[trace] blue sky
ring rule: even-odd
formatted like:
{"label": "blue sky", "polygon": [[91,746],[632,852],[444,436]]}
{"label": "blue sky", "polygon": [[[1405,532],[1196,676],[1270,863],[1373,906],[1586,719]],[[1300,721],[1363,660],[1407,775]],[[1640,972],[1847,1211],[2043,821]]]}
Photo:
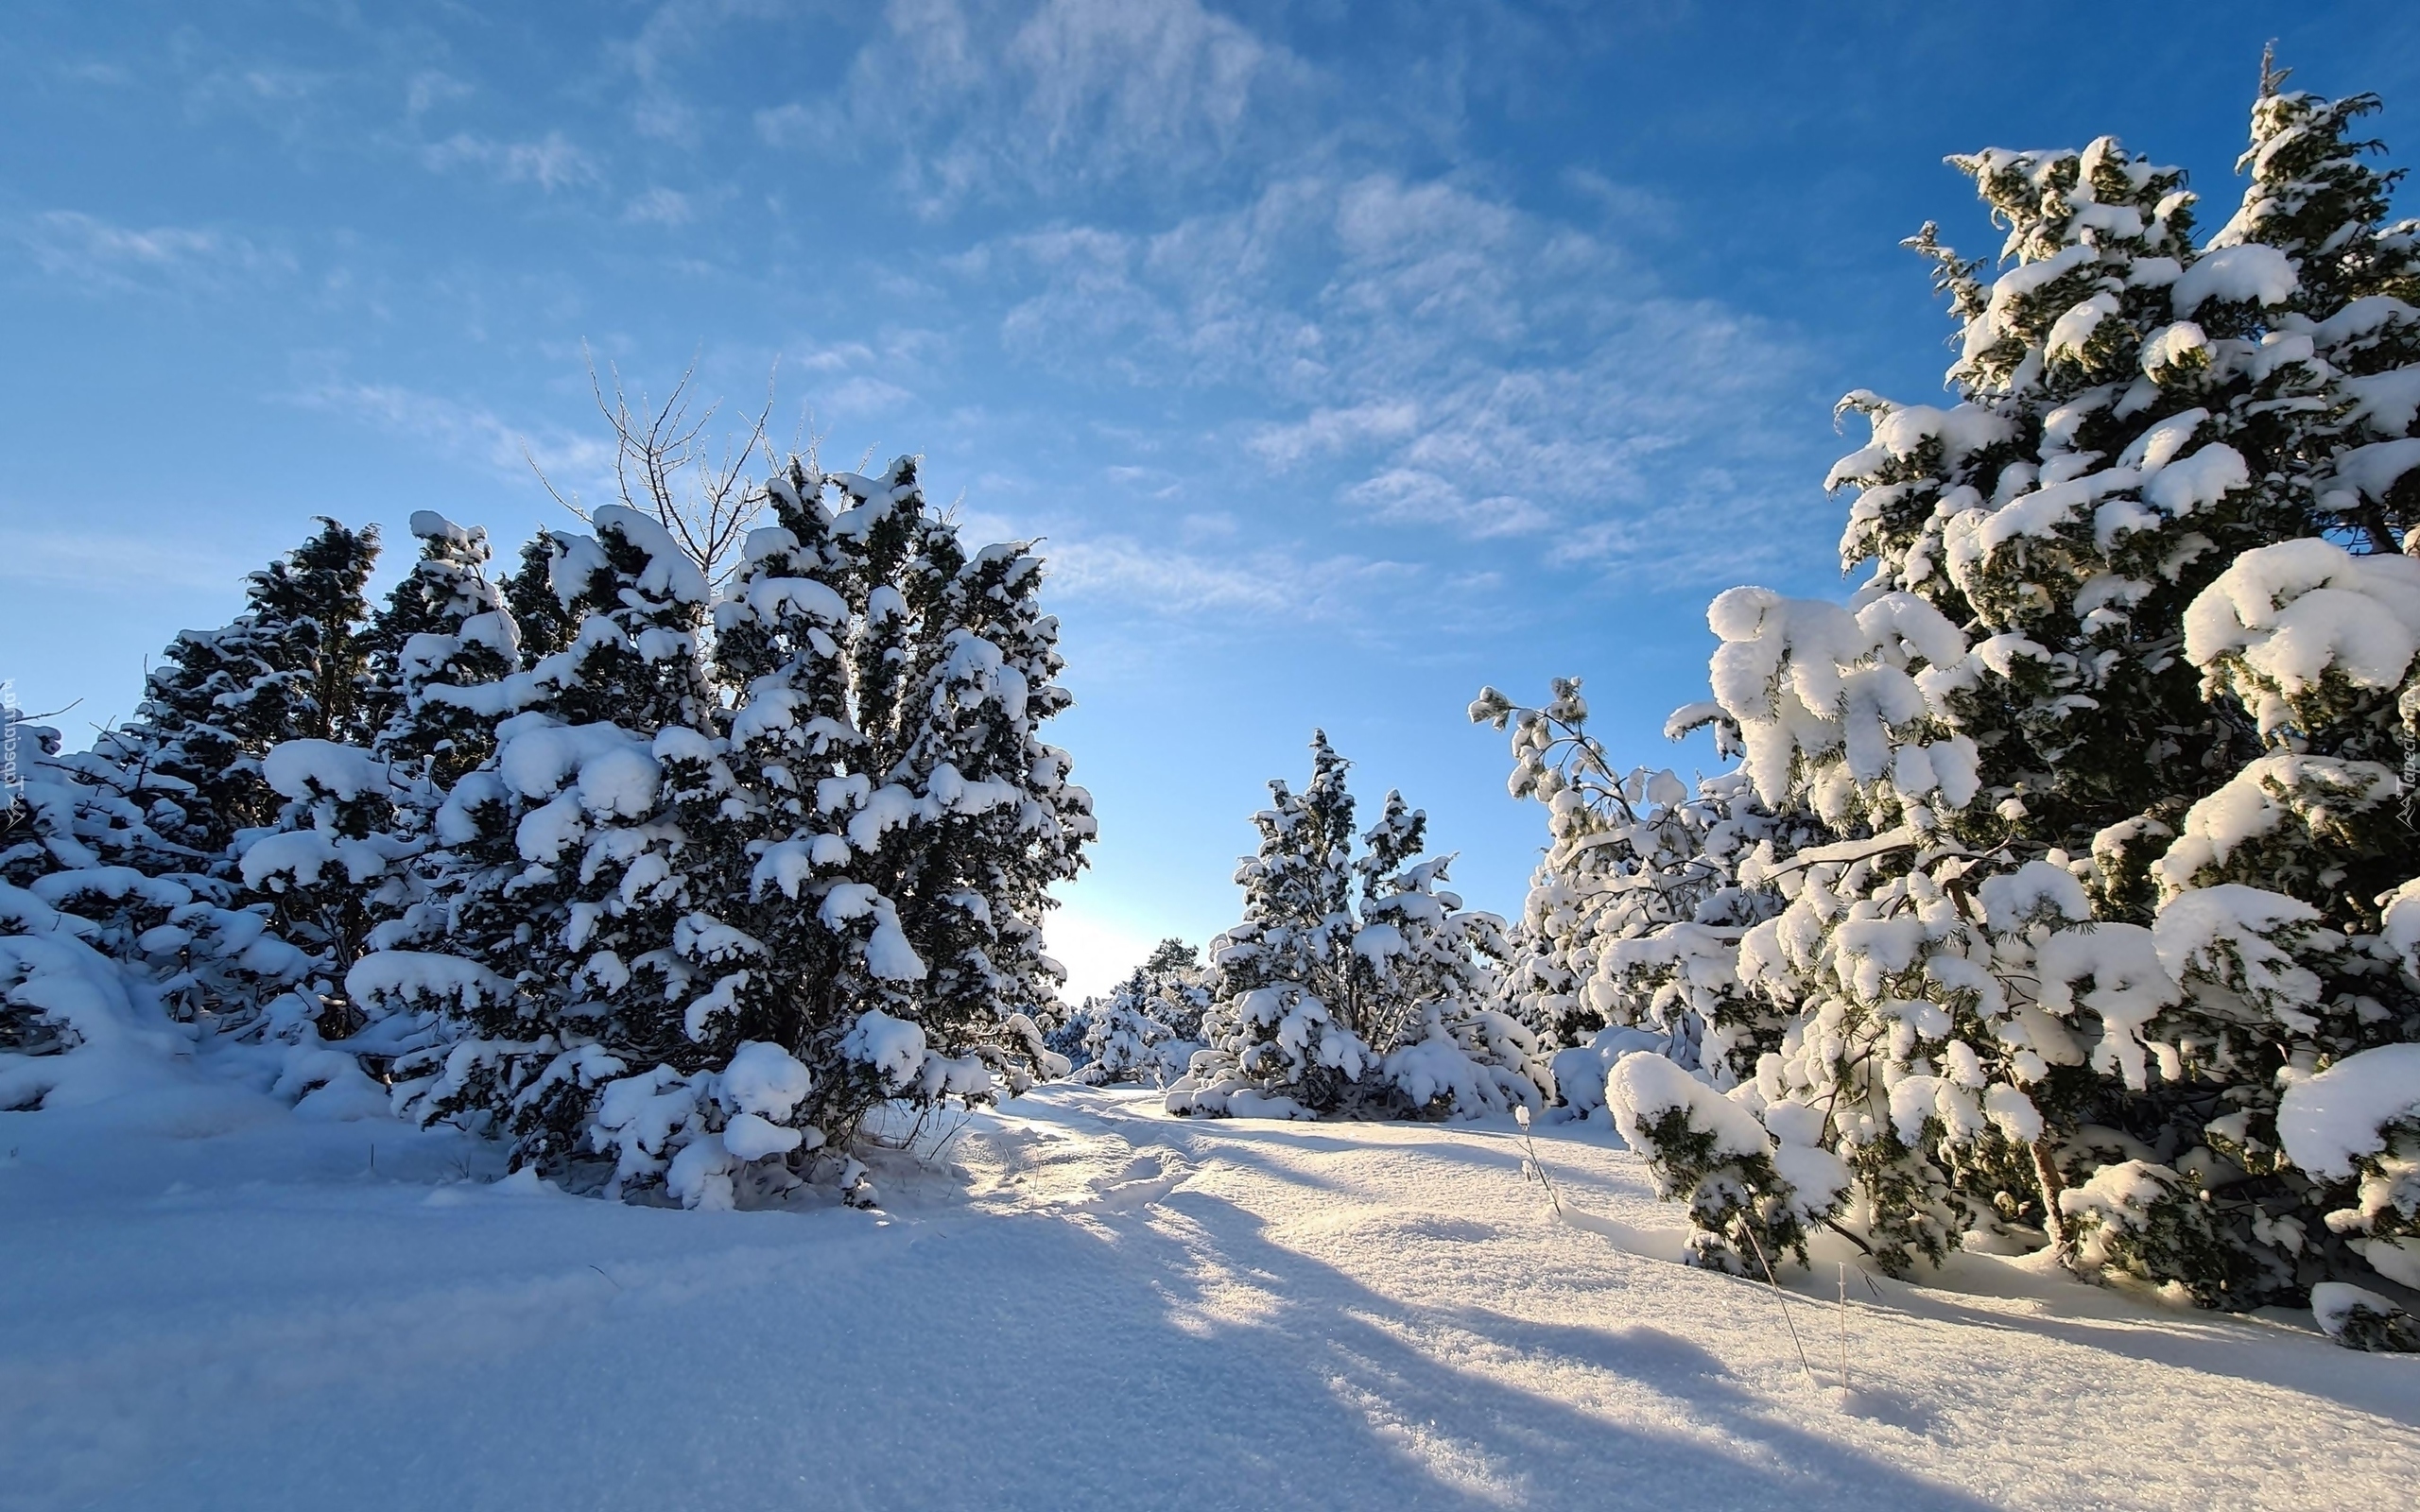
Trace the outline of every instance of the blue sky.
{"label": "blue sky", "polygon": [[82,700],[64,724],[127,713],[145,661],[180,627],[227,620],[243,573],[303,537],[317,513],[386,526],[430,507],[512,541],[560,515],[523,460],[591,489],[607,455],[582,348],[658,393],[695,357],[702,390],[750,404],[778,366],[780,435],[810,417],[828,460],[911,452],[979,534],[1046,537],[1078,706],[1057,730],[1098,800],[1104,836],[1053,936],[1082,988],[1099,987],[1163,932],[1201,939],[1235,918],[1231,870],[1270,775],[1300,776],[1314,724],[1354,760],[1365,805],[1401,786],[1476,903],[1514,912],[1542,833],[1536,812],[1504,797],[1501,738],[1462,719],[1482,681],[1531,698],[1559,672],[1587,677],[1600,731],[1626,760],[1709,766],[1712,751],[1660,741],[1663,713],[1701,695],[1709,594],[1738,581],[1834,593],[1831,402],[1858,386],[1918,399],[1937,390],[1947,326],[1899,239],[1931,216],[1970,254],[1997,246],[1946,152],[2082,143],[2101,132],[2192,171],[2211,227],[2225,219],[2260,43],[2273,35],[2303,87],[2386,94],[2385,136],[2418,143],[2420,12],[2406,5],[1952,6],[1023,3],[544,5],[16,4],[0,34],[0,672],[32,711]]}

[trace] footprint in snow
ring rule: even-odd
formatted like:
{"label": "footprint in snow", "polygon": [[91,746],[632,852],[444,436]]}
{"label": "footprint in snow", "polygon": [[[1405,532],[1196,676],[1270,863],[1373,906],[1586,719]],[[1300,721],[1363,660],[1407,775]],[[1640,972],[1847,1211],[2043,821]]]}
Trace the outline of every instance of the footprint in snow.
{"label": "footprint in snow", "polygon": [[1115,1176],[1095,1177],[1087,1183],[1091,1194],[1074,1199],[1065,1205],[1072,1209],[1098,1212],[1124,1212],[1157,1202],[1173,1193],[1195,1174],[1191,1166],[1164,1151],[1138,1152]]}

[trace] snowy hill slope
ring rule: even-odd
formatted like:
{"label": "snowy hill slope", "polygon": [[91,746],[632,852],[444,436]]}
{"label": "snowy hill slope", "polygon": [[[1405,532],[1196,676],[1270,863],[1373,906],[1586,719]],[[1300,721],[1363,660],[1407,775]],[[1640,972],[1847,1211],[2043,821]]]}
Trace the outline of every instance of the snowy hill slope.
{"label": "snowy hill slope", "polygon": [[383,1120],[307,1124],[250,1089],[196,1083],[132,1129],[106,1107],[0,1118],[0,1507],[1432,1507],[2400,1505],[2420,1479],[2420,1359],[2347,1354],[2297,1321],[2189,1314],[1978,1256],[1925,1289],[1851,1274],[1845,1310],[1827,1257],[1792,1308],[1811,1383],[1769,1289],[1650,1258],[1679,1250],[1679,1226],[1601,1129],[1541,1129],[1537,1144],[1572,1216],[1561,1223],[1529,1181],[1512,1126],[1315,1125],[1169,1119],[1150,1095],[1053,1087],[976,1118],[937,1161],[897,1157],[880,1176],[890,1210],[714,1213],[638,1209],[493,1184],[479,1147]]}

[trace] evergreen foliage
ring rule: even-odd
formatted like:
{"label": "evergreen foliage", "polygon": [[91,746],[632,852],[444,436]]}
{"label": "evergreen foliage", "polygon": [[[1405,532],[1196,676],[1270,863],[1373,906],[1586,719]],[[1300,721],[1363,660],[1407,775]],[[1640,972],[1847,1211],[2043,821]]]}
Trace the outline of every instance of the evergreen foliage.
{"label": "evergreen foliage", "polygon": [[[2227,1308],[2299,1299],[2328,1277],[2392,1277],[2420,1251],[2402,1228],[2420,1198],[2375,1174],[2362,1203],[2328,1211],[2359,1172],[2332,1169],[2279,1123],[2280,1095],[2323,1072],[2420,1040],[2420,976],[2410,942],[2420,697],[2420,284],[2414,225],[2384,221],[2390,183],[2349,131],[2377,103],[2284,93],[2272,71],[2254,112],[2243,205],[2219,233],[2197,245],[2185,177],[2100,139],[2080,152],[1982,152],[1955,159],[2007,235],[1996,279],[1924,231],[1915,240],[1962,329],[1946,408],[1851,394],[1873,439],[1832,470],[1831,487],[1855,490],[1840,557],[1870,576],[1846,607],[1737,588],[1714,601],[1713,700],[1675,715],[1674,732],[1710,726],[1739,769],[1700,784],[1708,817],[1691,821],[1676,783],[1634,795],[1581,733],[1575,683],[1539,711],[1485,691],[1472,714],[1514,729],[1515,789],[1548,804],[1554,838],[1527,916],[1532,1019],[1569,1040],[1603,1020],[1668,1030],[1685,1005],[1707,1027],[1672,1053],[1762,1129],[1774,1159],[1817,1148],[1854,1175],[1832,1200],[1799,1203],[1802,1216],[1845,1227],[1893,1269],[1941,1257],[1975,1229],[2051,1246],[2085,1275],[2122,1271]],[[1642,1118],[1635,1136],[1676,1195],[1702,1189],[1704,1152]],[[1708,1263],[1736,1254],[1740,1204],[1695,1199]],[[1731,1178],[1771,1205],[1802,1189],[1779,1169]],[[2371,1161],[2395,1161],[2397,1107],[2378,1105]]]}
{"label": "evergreen foliage", "polygon": [[49,1096],[76,1048],[162,1008],[196,1026],[270,1030],[318,1069],[289,1076],[299,1093],[365,1063],[390,1079],[399,1112],[468,1124],[510,1142],[512,1162],[579,1185],[711,1207],[774,1195],[826,1169],[862,1204],[875,1195],[845,1146],[876,1106],[980,1100],[1067,1068],[1041,1040],[1064,973],[1041,948],[1050,885],[1075,876],[1094,831],[1090,801],[1041,725],[1066,706],[1054,621],[1041,611],[1042,562],[1024,542],[967,551],[903,459],[878,478],[823,474],[795,460],[744,503],[772,511],[722,599],[657,517],[619,505],[596,510],[593,536],[542,531],[506,580],[491,581],[486,535],[424,510],[410,520],[422,557],[373,617],[363,595],[376,537],[336,524],[251,579],[246,613],[224,630],[181,635],[137,718],[83,755],[60,755],[56,732],[11,726],[37,753],[0,838],[0,972],[10,1106]]}
{"label": "evergreen foliage", "polygon": [[[1038,610],[1041,561],[1022,543],[966,553],[952,524],[927,510],[910,460],[875,478],[821,474],[797,460],[765,488],[774,523],[752,533],[731,590],[710,609],[704,576],[654,518],[616,505],[596,512],[596,537],[553,536],[547,581],[566,627],[558,648],[491,680],[428,685],[423,703],[483,715],[494,728],[493,753],[453,783],[432,817],[431,897],[354,970],[354,996],[397,1023],[399,1099],[420,1117],[480,1120],[513,1141],[515,1161],[630,1194],[660,1189],[688,1205],[724,1205],[794,1185],[821,1147],[843,1144],[878,1103],[979,1099],[1065,1067],[1045,1048],[1037,1022],[1063,978],[1040,945],[1050,885],[1074,875],[1093,829],[1088,797],[1067,782],[1068,757],[1040,738],[1040,723],[1065,707],[1054,622]],[[526,564],[501,596],[545,614]]]}
{"label": "evergreen foliage", "polygon": [[1144,1080],[1161,1087],[1182,1075],[1201,1044],[1204,1016],[1212,1002],[1197,948],[1172,937],[1165,940],[1104,999],[1088,999],[1069,1022],[1077,1078],[1094,1084]]}
{"label": "evergreen foliage", "polygon": [[1211,942],[1213,1001],[1202,1024],[1207,1045],[1168,1092],[1167,1107],[1179,1112],[1373,1117],[1473,1115],[1537,1104],[1546,1074],[1530,1030],[1492,1005],[1505,947],[1501,919],[1471,909],[1443,886],[1448,858],[1422,859],[1426,818],[1392,793],[1355,855],[1354,801],[1345,786],[1346,762],[1315,731],[1312,780],[1299,795],[1281,780],[1270,782],[1271,806],[1253,816],[1262,842],[1235,877],[1245,892],[1244,921]]}
{"label": "evergreen foliage", "polygon": [[171,837],[203,854],[225,857],[237,832],[273,822],[280,799],[261,776],[260,760],[272,745],[291,739],[346,740],[358,733],[367,654],[356,631],[367,610],[364,590],[378,551],[375,528],[354,531],[324,518],[321,530],[302,546],[250,577],[247,612],[223,629],[181,633],[147,680],[146,698],[131,722],[104,739],[108,757],[138,772],[141,788],[173,806],[154,816]]}

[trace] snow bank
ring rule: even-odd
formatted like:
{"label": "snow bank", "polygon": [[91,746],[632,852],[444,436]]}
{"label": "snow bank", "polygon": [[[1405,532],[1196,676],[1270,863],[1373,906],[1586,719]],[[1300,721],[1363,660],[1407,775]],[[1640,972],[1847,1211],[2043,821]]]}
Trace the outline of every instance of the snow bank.
{"label": "snow bank", "polygon": [[193,1054],[191,1029],[171,1022],[147,998],[137,996],[124,970],[77,936],[71,916],[60,916],[20,889],[0,882],[0,914],[19,922],[51,920],[49,927],[34,933],[0,935],[0,1001],[49,1022],[66,1040],[64,1049],[39,1056],[0,1050],[0,1109],[55,1108],[97,1103],[158,1082],[169,1061]]}

